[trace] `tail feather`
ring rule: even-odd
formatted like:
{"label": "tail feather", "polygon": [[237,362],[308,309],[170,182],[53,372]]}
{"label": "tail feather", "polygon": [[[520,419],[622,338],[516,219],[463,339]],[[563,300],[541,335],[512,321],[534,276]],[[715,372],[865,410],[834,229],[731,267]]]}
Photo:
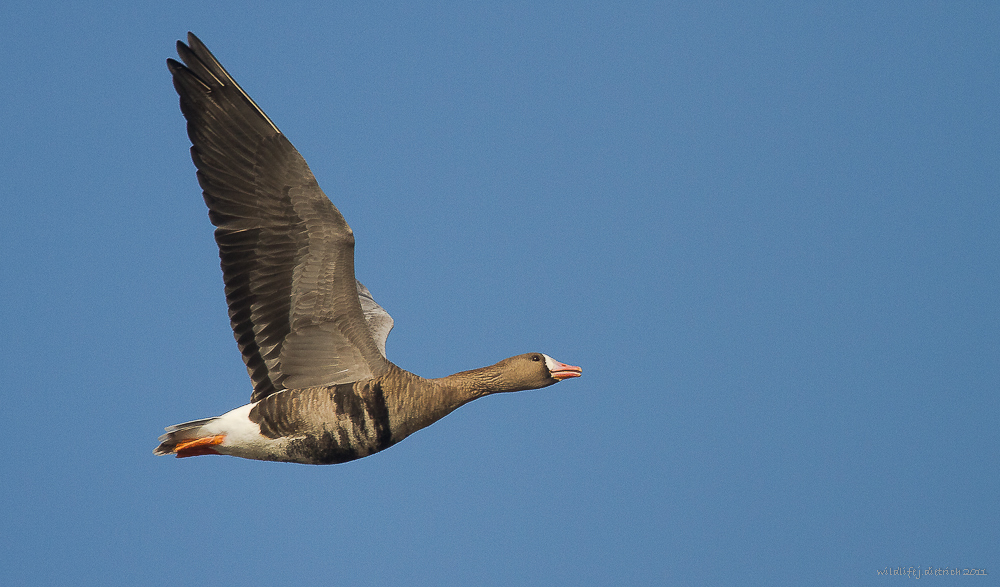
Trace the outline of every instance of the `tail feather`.
{"label": "tail feather", "polygon": [[203,426],[218,419],[218,417],[213,417],[186,422],[165,428],[166,433],[159,437],[160,445],[152,452],[158,456],[176,453],[178,444],[182,444],[186,441],[200,438],[205,435],[201,432]]}

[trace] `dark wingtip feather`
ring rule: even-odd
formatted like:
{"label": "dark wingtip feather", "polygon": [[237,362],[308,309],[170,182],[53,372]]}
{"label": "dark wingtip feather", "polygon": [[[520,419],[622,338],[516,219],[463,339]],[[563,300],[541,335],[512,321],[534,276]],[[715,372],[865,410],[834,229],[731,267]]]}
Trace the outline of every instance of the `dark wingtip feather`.
{"label": "dark wingtip feather", "polygon": [[225,88],[229,91],[234,90],[274,132],[281,134],[280,130],[235,80],[220,62],[197,36],[189,32],[187,45],[180,41],[177,42],[177,52],[189,71],[198,78],[208,87]]}

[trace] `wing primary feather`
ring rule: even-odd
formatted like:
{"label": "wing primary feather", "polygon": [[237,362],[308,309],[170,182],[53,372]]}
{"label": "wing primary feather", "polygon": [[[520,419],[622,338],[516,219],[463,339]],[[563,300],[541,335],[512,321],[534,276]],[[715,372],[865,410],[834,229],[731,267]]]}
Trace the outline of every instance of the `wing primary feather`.
{"label": "wing primary feather", "polygon": [[[255,102],[242,88],[215,57],[199,38],[192,33],[188,31],[188,43],[195,55],[199,56],[201,61],[206,67],[223,85],[229,82],[276,132],[281,133],[278,128]],[[178,50],[180,55],[180,47],[185,46],[178,40]]]}

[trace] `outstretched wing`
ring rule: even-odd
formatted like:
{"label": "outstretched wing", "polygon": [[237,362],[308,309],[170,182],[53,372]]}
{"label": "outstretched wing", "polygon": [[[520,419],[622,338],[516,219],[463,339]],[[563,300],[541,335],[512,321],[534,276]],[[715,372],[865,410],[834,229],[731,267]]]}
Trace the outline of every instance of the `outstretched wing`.
{"label": "outstretched wing", "polygon": [[178,41],[178,53],[184,64],[167,59],[193,146],[191,152],[219,248],[231,324],[254,388],[251,401],[257,401],[280,390],[351,382],[383,374],[389,366],[374,338],[363,312],[354,274],[354,235],[344,218],[322,191],[301,155],[196,37],[189,33],[187,45]]}

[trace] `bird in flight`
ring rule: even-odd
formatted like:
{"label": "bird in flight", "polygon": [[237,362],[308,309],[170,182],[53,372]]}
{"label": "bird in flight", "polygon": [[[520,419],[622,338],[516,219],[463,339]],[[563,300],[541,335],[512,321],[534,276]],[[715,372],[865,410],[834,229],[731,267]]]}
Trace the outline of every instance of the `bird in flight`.
{"label": "bird in flight", "polygon": [[218,454],[261,460],[319,464],[344,463],[385,449],[470,401],[494,393],[538,389],[581,374],[581,368],[565,364],[539,352],[516,355],[490,366],[428,380],[398,367],[385,357],[385,341],[394,321],[354,276],[354,235],[343,216],[322,191],[303,157],[194,34],[188,33],[188,43],[176,43],[181,62],[167,59],[192,144],[191,153],[218,244],[231,325],[253,386],[250,403],[223,414],[167,427],[154,454],[182,457]]}

